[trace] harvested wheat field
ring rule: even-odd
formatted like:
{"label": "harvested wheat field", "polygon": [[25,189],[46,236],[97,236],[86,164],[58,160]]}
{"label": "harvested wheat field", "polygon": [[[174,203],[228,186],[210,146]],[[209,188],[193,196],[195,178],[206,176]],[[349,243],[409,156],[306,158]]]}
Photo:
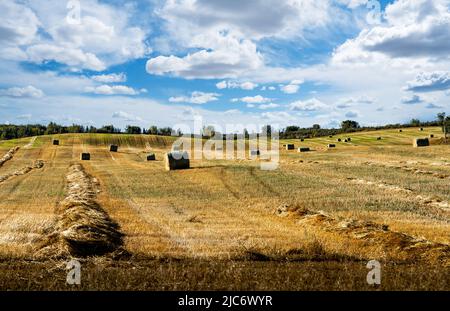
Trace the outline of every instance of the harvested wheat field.
{"label": "harvested wheat field", "polygon": [[[165,169],[164,155],[171,150],[174,138],[148,135],[76,134],[45,136],[0,142],[0,289],[61,290],[72,289],[66,282],[66,262],[74,257],[81,262],[83,279],[77,290],[211,290],[218,289],[251,290],[364,290],[374,289],[366,283],[367,261],[378,260],[382,266],[381,290],[450,290],[450,145],[437,143],[442,135],[439,128],[424,128],[423,135],[434,135],[429,148],[413,148],[412,143],[418,128],[346,134],[347,143],[336,141],[337,137],[280,141],[280,168],[273,171],[261,171],[258,160],[190,160],[190,169],[169,171]],[[312,149],[305,153],[286,150],[283,143]],[[90,153],[90,161],[80,161],[80,153]],[[154,153],[157,161],[147,161],[148,152]],[[120,146],[117,152],[110,152],[110,145]],[[59,139],[60,145],[52,145],[53,139]],[[332,142],[337,148],[326,148]]]}

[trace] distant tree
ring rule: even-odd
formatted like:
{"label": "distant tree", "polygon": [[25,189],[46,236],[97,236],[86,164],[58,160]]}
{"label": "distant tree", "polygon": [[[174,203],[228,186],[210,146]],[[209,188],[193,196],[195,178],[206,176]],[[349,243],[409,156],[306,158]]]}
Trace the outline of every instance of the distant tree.
{"label": "distant tree", "polygon": [[341,122],[341,128],[345,131],[353,129],[357,129],[361,127],[360,126],[358,122],[351,120],[346,120]]}
{"label": "distant tree", "polygon": [[418,119],[412,119],[410,122],[411,125],[414,126],[419,126],[421,125],[421,121]]}
{"label": "distant tree", "polygon": [[203,126],[202,132],[202,136],[210,138],[215,136],[216,132],[214,126],[210,125],[206,126]]}
{"label": "distant tree", "polygon": [[312,127],[312,128],[317,130],[321,128],[319,124],[314,124]]}
{"label": "distant tree", "polygon": [[151,127],[149,128],[147,133],[152,135],[156,135],[158,134],[158,130],[157,126],[151,125],[153,126],[149,126]]}
{"label": "distant tree", "polygon": [[287,126],[285,130],[285,132],[296,132],[300,130],[300,127],[298,126]]}
{"label": "distant tree", "polygon": [[126,125],[126,133],[129,134],[141,134],[142,132],[140,127],[136,126],[132,126],[128,125],[127,127]]}

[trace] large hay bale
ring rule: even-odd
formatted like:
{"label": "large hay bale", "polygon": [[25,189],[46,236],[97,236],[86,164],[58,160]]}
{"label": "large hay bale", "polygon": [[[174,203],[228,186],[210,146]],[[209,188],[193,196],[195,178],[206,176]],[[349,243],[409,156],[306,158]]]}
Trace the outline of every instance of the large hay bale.
{"label": "large hay bale", "polygon": [[413,146],[417,148],[418,147],[423,147],[430,146],[430,143],[428,138],[415,138],[413,141]]}
{"label": "large hay bale", "polygon": [[90,153],[81,153],[81,160],[86,161],[90,160]]}
{"label": "large hay bale", "polygon": [[110,152],[118,152],[118,146],[116,145],[110,145]]}
{"label": "large hay bale", "polygon": [[337,146],[334,144],[328,144],[327,147],[330,148],[334,148]]}
{"label": "large hay bale", "polygon": [[293,144],[286,144],[286,150],[294,150],[295,149],[295,145]]}
{"label": "large hay bale", "polygon": [[155,153],[154,155],[153,153],[148,155],[147,156],[147,161],[155,161],[156,159]]}
{"label": "large hay bale", "polygon": [[298,150],[298,152],[307,152],[311,151],[309,147],[299,147]]}
{"label": "large hay bale", "polygon": [[54,139],[53,141],[53,145],[59,145],[59,140]]}
{"label": "large hay bale", "polygon": [[174,151],[172,152],[166,153],[165,158],[165,164],[166,170],[170,170],[187,169],[190,167],[190,162],[188,153],[185,151]]}

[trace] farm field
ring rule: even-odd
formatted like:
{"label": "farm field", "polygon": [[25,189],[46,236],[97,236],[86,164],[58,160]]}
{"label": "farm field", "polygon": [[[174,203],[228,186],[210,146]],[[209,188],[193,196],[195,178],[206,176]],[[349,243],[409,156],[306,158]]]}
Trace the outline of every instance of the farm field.
{"label": "farm field", "polygon": [[[92,290],[212,290],[219,289],[242,290],[374,290],[366,283],[367,261],[378,260],[382,265],[382,282],[378,290],[450,290],[450,145],[440,144],[441,130],[437,128],[408,128],[400,132],[396,129],[301,140],[280,140],[280,168],[274,171],[260,171],[258,160],[191,160],[191,170],[166,171],[162,159],[176,138],[145,135],[73,134],[45,136],[0,142],[0,157],[16,146],[21,147],[0,168],[0,289],[69,290],[74,288],[66,284],[66,262],[74,256],[82,263],[82,283],[75,289]],[[90,241],[96,251],[85,255],[80,248],[91,235],[75,228],[92,223],[99,229],[98,236],[107,240],[107,250]],[[76,215],[61,209],[74,203],[68,199],[84,195],[83,200],[95,204],[97,224],[90,217],[91,210],[82,210]],[[413,137],[425,137],[435,135],[429,148],[412,148]],[[311,152],[286,151],[281,146],[288,143],[311,148]],[[77,241],[68,248],[59,239],[67,235]],[[81,152],[91,153],[91,161],[79,161]],[[146,162],[146,154],[154,151],[157,160]],[[119,152],[109,152],[109,144],[119,144]],[[337,148],[327,149],[328,143],[335,143]],[[59,147],[52,144],[53,138],[60,141]],[[350,142],[336,142],[349,136]],[[80,231],[84,236],[73,236]]]}

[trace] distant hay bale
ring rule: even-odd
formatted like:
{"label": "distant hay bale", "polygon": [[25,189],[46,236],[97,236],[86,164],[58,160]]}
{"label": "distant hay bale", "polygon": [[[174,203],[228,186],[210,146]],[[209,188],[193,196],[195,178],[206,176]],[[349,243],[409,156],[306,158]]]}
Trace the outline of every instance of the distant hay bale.
{"label": "distant hay bale", "polygon": [[81,153],[81,160],[86,161],[90,160],[90,153]]}
{"label": "distant hay bale", "polygon": [[424,128],[421,128],[418,130],[423,131],[424,131]]}
{"label": "distant hay bale", "polygon": [[286,144],[286,150],[294,150],[295,149],[295,145],[293,144]]}
{"label": "distant hay bale", "polygon": [[190,168],[190,162],[188,153],[186,151],[180,152],[182,151],[174,151],[172,152],[166,153],[165,158],[165,164],[166,170],[173,170],[186,169]]}
{"label": "distant hay bale", "polygon": [[343,141],[347,143],[349,141],[347,139],[343,139],[345,140]]}
{"label": "distant hay bale", "polygon": [[110,145],[110,152],[118,152],[118,146],[116,145]]}
{"label": "distant hay bale", "polygon": [[351,142],[352,139],[350,137],[346,139],[348,140],[346,141]]}
{"label": "distant hay bale", "polygon": [[259,156],[260,154],[260,150],[250,150],[250,156]]}
{"label": "distant hay bale", "polygon": [[156,159],[155,153],[154,155],[153,153],[148,155],[147,156],[147,161],[155,161]]}
{"label": "distant hay bale", "polygon": [[303,142],[304,142],[304,138],[301,138],[300,141]]}
{"label": "distant hay bale", "polygon": [[382,140],[382,137],[377,137],[377,140]]}
{"label": "distant hay bale", "polygon": [[417,148],[418,147],[423,147],[430,146],[430,143],[428,138],[415,138],[413,141],[413,146]]}
{"label": "distant hay bale", "polygon": [[333,138],[333,135],[330,135],[329,138]]}
{"label": "distant hay bale", "polygon": [[54,139],[53,141],[53,145],[59,145],[60,144],[59,140]]}
{"label": "distant hay bale", "polygon": [[334,148],[337,146],[334,144],[328,144],[327,147],[330,148]]}
{"label": "distant hay bale", "polygon": [[399,129],[398,132],[403,132],[403,130],[401,129]]}
{"label": "distant hay bale", "polygon": [[298,150],[298,152],[307,152],[311,151],[309,147],[299,147]]}
{"label": "distant hay bale", "polygon": [[342,140],[343,139],[339,138],[338,137],[337,142],[341,142]]}
{"label": "distant hay bale", "polygon": [[434,134],[430,134],[429,136],[430,138],[434,138]]}

